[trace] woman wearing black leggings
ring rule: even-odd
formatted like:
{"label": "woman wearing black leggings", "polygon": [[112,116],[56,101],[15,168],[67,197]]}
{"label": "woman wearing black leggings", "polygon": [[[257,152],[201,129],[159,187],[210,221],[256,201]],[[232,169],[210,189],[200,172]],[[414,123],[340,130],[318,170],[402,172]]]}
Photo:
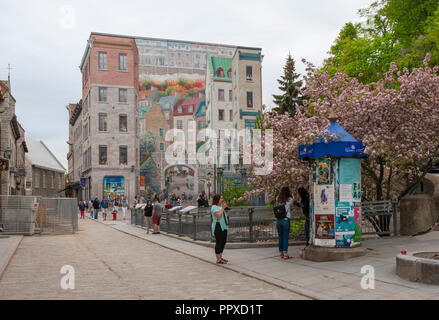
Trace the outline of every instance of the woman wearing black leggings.
{"label": "woman wearing black leggings", "polygon": [[213,199],[211,211],[213,223],[212,224],[212,235],[214,235],[216,241],[215,252],[217,259],[216,264],[227,264],[228,260],[222,258],[222,254],[224,250],[227,239],[228,225],[229,218],[228,213],[224,210],[228,207],[221,195],[214,195]]}

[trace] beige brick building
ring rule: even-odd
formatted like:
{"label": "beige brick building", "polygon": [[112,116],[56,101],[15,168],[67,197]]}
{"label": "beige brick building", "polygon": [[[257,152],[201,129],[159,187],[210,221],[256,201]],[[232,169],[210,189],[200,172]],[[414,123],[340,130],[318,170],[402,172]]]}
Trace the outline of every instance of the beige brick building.
{"label": "beige brick building", "polygon": [[25,140],[25,131],[18,122],[15,113],[15,109],[16,99],[11,95],[10,81],[0,81],[0,149],[1,173],[0,195],[25,195],[25,153],[28,151]]}

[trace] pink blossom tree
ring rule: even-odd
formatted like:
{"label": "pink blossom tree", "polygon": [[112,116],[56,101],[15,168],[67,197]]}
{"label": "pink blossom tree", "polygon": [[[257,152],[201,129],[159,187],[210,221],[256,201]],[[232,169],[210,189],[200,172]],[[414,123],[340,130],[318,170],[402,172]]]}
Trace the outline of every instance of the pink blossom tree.
{"label": "pink blossom tree", "polygon": [[409,193],[411,189],[419,183],[432,168],[439,154],[439,67],[428,68],[429,55],[427,55],[422,68],[398,70],[394,63],[378,82],[363,84],[356,78],[340,73],[330,76],[327,68],[318,71],[312,64],[307,63],[307,74],[304,78],[306,84],[302,94],[307,97],[296,117],[292,118],[287,115],[281,116],[265,117],[264,124],[274,129],[274,168],[272,174],[265,176],[257,176],[251,181],[255,188],[246,195],[255,195],[267,192],[272,196],[284,185],[295,188],[308,183],[308,172],[306,164],[298,159],[298,145],[311,143],[329,123],[326,119],[333,111],[338,117],[338,121],[354,138],[365,143],[368,159],[363,162],[363,185],[370,191],[366,193],[367,200],[380,200],[396,196],[400,198]]}

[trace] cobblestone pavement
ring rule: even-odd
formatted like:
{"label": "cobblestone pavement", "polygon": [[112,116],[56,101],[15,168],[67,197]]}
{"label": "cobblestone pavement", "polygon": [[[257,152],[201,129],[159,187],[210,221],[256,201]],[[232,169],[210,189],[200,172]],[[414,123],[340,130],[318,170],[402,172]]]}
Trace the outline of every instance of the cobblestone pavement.
{"label": "cobblestone pavement", "polygon": [[[292,292],[253,278],[202,261],[118,231],[108,226],[87,219],[80,221],[80,231],[74,235],[25,237],[0,280],[0,299],[155,299],[247,299],[251,300],[268,299],[307,299]],[[60,286],[62,275],[59,270],[65,265],[72,265],[75,271],[75,290],[62,290]]]}

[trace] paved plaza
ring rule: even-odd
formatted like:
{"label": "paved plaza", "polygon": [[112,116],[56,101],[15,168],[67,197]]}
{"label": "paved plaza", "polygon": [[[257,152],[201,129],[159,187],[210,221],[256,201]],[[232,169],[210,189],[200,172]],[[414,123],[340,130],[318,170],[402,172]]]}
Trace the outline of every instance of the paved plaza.
{"label": "paved plaza", "polygon": [[[398,277],[395,273],[395,257],[403,248],[409,251],[426,250],[438,250],[439,232],[435,231],[418,237],[403,237],[367,240],[363,244],[367,249],[367,255],[344,262],[332,262],[318,263],[301,260],[299,256],[300,247],[290,247],[290,253],[294,258],[288,261],[280,260],[276,248],[225,249],[225,257],[231,261],[227,266],[216,266],[213,249],[164,234],[158,235],[147,235],[144,229],[131,225],[126,221],[95,221],[88,219],[79,221],[80,231],[73,235],[51,236],[13,237],[7,240],[10,246],[20,244],[0,279],[0,299],[203,299],[247,299],[251,300],[274,299],[286,300],[307,299],[345,299],[352,300],[375,299],[439,299],[439,286],[409,282]],[[61,275],[60,270],[63,265],[71,265],[75,268],[76,290],[62,290],[60,286]],[[360,285],[363,275],[360,268],[366,264],[375,267],[375,290],[363,290]],[[0,239],[0,248],[6,246],[6,239]]]}

